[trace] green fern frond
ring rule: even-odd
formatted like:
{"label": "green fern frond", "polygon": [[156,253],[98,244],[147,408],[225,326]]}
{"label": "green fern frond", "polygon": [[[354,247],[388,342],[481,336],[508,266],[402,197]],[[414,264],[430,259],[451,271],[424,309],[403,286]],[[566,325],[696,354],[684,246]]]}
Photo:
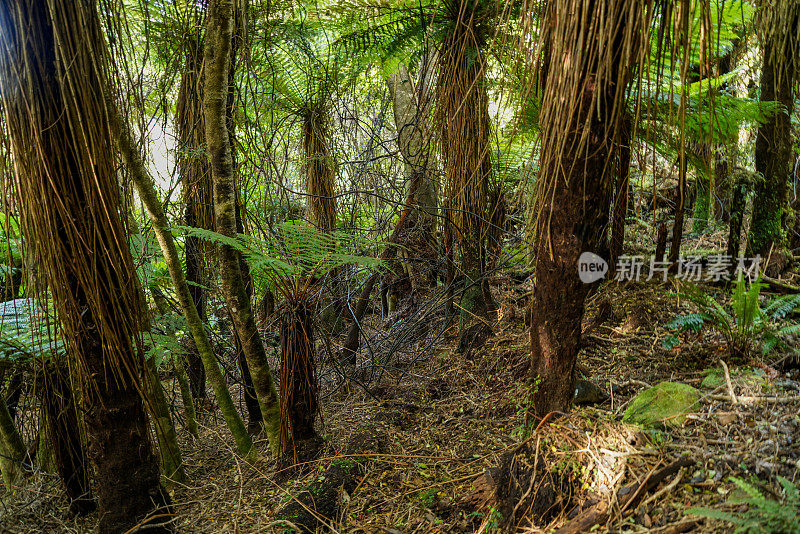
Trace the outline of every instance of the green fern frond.
{"label": "green fern frond", "polygon": [[696,313],[678,316],[665,326],[670,329],[676,331],[679,333],[687,331],[699,332],[707,321],[709,320],[709,315],[701,312],[702,313]]}
{"label": "green fern frond", "polygon": [[736,525],[735,533],[754,534],[800,534],[800,491],[793,483],[778,475],[777,479],[784,491],[783,499],[779,501],[767,498],[757,487],[741,479],[731,477],[731,481],[735,483],[745,494],[745,498],[737,499],[729,498],[729,503],[744,504],[750,505],[746,511],[733,513],[706,508],[691,508],[686,510],[686,514],[693,514],[723,521]]}
{"label": "green fern frond", "polygon": [[800,305],[800,294],[793,295],[787,295],[776,298],[763,309],[764,314],[775,320],[779,320],[783,319]]}
{"label": "green fern frond", "polygon": [[379,258],[360,255],[354,252],[381,245],[373,240],[369,240],[340,231],[329,232],[320,230],[304,221],[289,221],[277,226],[270,240],[266,241],[240,234],[234,238],[205,229],[183,226],[175,227],[189,235],[221,245],[230,247],[239,252],[250,266],[252,273],[268,277],[278,290],[289,290],[299,279],[311,277],[320,277],[344,265],[356,265],[374,268],[381,266],[382,262]]}

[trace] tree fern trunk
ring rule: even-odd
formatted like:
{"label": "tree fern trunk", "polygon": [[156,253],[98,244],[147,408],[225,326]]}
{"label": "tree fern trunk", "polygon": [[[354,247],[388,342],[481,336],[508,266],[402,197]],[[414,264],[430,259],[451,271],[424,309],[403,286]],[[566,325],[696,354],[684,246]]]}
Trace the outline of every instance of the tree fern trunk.
{"label": "tree fern trunk", "polygon": [[[580,0],[560,0],[548,4],[543,25],[544,46],[556,61],[543,61],[549,67],[540,75],[543,80],[540,115],[542,138],[541,164],[536,186],[538,216],[536,220],[536,275],[531,304],[531,360],[533,413],[540,418],[554,411],[565,411],[571,403],[574,391],[574,370],[581,343],[581,325],[587,296],[592,286],[579,278],[579,259],[584,252],[598,252],[604,245],[614,179],[611,162],[622,138],[625,88],[630,79],[640,34],[649,24],[638,20],[646,13],[631,9],[626,0],[606,0],[585,4]],[[584,22],[564,20],[563,13],[580,13]],[[559,61],[563,57],[574,57],[575,61]]]}
{"label": "tree fern trunk", "polygon": [[291,463],[308,460],[308,456],[315,454],[318,443],[318,437],[314,429],[314,423],[318,410],[316,366],[312,312],[304,302],[289,305],[289,309],[285,312],[281,327],[281,348],[282,352],[280,397],[282,411],[281,424],[281,441],[284,452],[284,462]]}
{"label": "tree fern trunk", "polygon": [[[205,137],[202,107],[202,66],[203,52],[200,35],[201,28],[199,22],[194,29],[198,35],[187,38],[186,62],[176,102],[176,127],[178,135],[178,169],[182,187],[182,195],[184,203],[184,223],[189,226],[213,230],[213,202],[210,171],[207,158],[202,153]],[[191,296],[202,322],[207,322],[205,297],[207,277],[202,254],[210,248],[197,237],[187,236],[185,240],[186,278]],[[195,345],[195,351],[189,353],[187,371],[191,386],[192,394],[195,399],[204,399],[206,395],[205,387],[206,381],[205,370],[199,350]]]}
{"label": "tree fern trunk", "polygon": [[466,4],[456,2],[451,5],[452,30],[445,38],[440,51],[437,93],[437,119],[440,131],[445,168],[446,221],[450,222],[455,251],[460,254],[460,268],[464,278],[460,318],[460,348],[472,343],[472,325],[487,331],[489,303],[483,290],[486,261],[487,215],[489,179],[492,171],[490,157],[488,99],[486,83],[486,60],[482,52],[484,36],[478,28],[477,18],[486,16],[480,3]]}
{"label": "tree fern trunk", "polygon": [[789,1],[762,8],[773,13],[775,18],[765,20],[770,27],[763,29],[766,33],[763,46],[763,60],[760,84],[760,98],[762,102],[775,101],[782,105],[782,109],[770,116],[758,129],[755,152],[755,169],[763,175],[763,180],[756,183],[753,212],[746,255],[751,257],[758,254],[765,258],[772,256],[767,268],[774,274],[783,270],[790,260],[791,255],[787,248],[785,217],[787,209],[787,187],[791,164],[791,117],[794,106],[794,88],[800,77],[800,3]]}
{"label": "tree fern trunk", "polygon": [[173,528],[163,518],[171,513],[169,496],[160,485],[157,459],[154,455],[139,387],[144,362],[141,350],[141,293],[120,213],[120,197],[109,122],[105,102],[107,53],[94,3],[83,1],[41,2],[37,0],[6,1],[0,3],[3,75],[0,79],[6,121],[15,160],[18,199],[24,236],[37,243],[37,271],[46,279],[68,348],[69,358],[79,377],[89,446],[88,455],[94,465],[100,533],[121,533],[145,520],[152,532],[170,532]]}

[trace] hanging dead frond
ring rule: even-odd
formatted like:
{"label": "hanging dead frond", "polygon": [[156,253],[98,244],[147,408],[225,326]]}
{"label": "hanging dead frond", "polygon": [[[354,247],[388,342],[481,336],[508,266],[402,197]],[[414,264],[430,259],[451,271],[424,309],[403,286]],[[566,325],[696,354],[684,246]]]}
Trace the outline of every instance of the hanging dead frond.
{"label": "hanging dead frond", "polygon": [[[579,2],[568,0],[547,2],[540,28],[536,58],[537,68],[531,82],[539,95],[539,126],[541,133],[541,157],[529,224],[531,240],[547,237],[550,220],[548,209],[558,183],[567,184],[573,177],[582,175],[580,167],[600,155],[604,183],[613,181],[618,146],[624,130],[625,114],[632,110],[634,130],[639,128],[640,109],[645,94],[651,102],[658,102],[662,82],[670,80],[677,66],[681,67],[680,78],[685,80],[693,47],[700,47],[701,58],[709,51],[701,45],[711,38],[707,9],[691,0],[667,1],[660,0]],[[684,96],[680,114],[685,114],[685,94],[690,84],[679,84],[676,89]],[[536,0],[532,0],[522,11],[535,12]],[[672,101],[676,86],[670,83],[666,88]],[[684,130],[680,118],[676,134]],[[655,113],[647,110],[648,117]]]}
{"label": "hanging dead frond", "polygon": [[[36,243],[36,271],[46,279],[69,351],[84,386],[90,386],[83,395],[92,396],[97,388],[112,387],[114,383],[137,385],[142,358],[137,358],[142,307],[139,284],[132,261],[123,219],[119,211],[120,193],[109,118],[105,108],[105,42],[91,5],[75,9],[74,2],[55,2],[46,9],[3,9],[4,20],[0,48],[4,116],[14,152],[17,201],[22,206],[20,222],[27,239]],[[100,356],[102,362],[87,362],[88,358]],[[85,346],[102,342],[101,346]],[[96,375],[101,368],[104,376]]]}
{"label": "hanging dead frond", "polygon": [[446,242],[451,240],[462,257],[463,270],[476,271],[480,264],[488,227],[487,217],[488,188],[491,171],[489,136],[490,124],[486,83],[486,59],[483,50],[488,33],[487,25],[495,14],[495,2],[451,0],[446,3],[447,16],[451,23],[440,49],[437,85],[437,120],[444,158],[445,193],[443,203],[447,223]]}

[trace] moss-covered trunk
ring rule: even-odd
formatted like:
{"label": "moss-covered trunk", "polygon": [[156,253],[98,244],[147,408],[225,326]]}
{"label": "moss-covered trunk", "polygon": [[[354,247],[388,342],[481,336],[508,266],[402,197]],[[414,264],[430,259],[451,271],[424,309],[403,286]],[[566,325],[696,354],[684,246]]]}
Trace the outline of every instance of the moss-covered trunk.
{"label": "moss-covered trunk", "polygon": [[[233,26],[233,2],[229,0],[218,0],[211,3],[206,34],[205,59],[205,84],[204,114],[208,152],[212,170],[214,189],[214,203],[217,232],[230,237],[236,237],[235,198],[235,188],[231,146],[226,121],[226,106]],[[221,245],[218,252],[219,268],[223,292],[246,357],[261,410],[267,436],[274,454],[281,453],[279,436],[280,416],[278,397],[264,346],[258,333],[249,298],[245,288],[240,267],[240,255],[233,247]]]}
{"label": "moss-covered trunk", "polygon": [[116,137],[124,160],[127,165],[137,191],[150,219],[180,305],[196,347],[199,353],[207,378],[211,385],[224,419],[236,442],[239,452],[244,455],[251,454],[252,442],[236,409],[226,383],[215,356],[209,337],[186,282],[180,260],[167,218],[157,194],[154,183],[145,166],[141,155],[133,141],[129,126],[114,112]]}
{"label": "moss-covered trunk", "polygon": [[177,484],[183,484],[187,481],[183,464],[181,452],[177,440],[177,435],[171,416],[168,402],[158,375],[158,370],[153,359],[150,358],[146,360],[144,372],[145,394],[147,403],[153,420],[153,424],[158,444],[162,477],[165,485],[170,486]]}

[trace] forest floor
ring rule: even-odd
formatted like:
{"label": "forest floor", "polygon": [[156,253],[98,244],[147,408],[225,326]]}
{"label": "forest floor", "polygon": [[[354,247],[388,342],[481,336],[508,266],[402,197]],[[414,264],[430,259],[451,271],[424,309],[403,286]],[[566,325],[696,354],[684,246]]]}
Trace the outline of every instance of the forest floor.
{"label": "forest floor", "polygon": [[[720,358],[724,356],[722,341],[711,336],[695,337],[670,350],[662,346],[667,324],[679,311],[688,309],[665,284],[607,282],[590,298],[585,325],[586,345],[579,362],[587,378],[611,394],[598,405],[577,407],[567,415],[541,423],[522,441],[530,338],[524,319],[531,280],[503,275],[492,288],[501,307],[494,335],[481,347],[458,355],[455,327],[415,345],[418,354],[409,360],[398,351],[364,389],[324,379],[321,432],[326,442],[324,453],[299,476],[276,476],[275,463],[266,455],[252,466],[238,459],[221,418],[202,417],[200,439],[192,442],[182,433],[188,485],[173,488],[177,527],[183,532],[281,532],[274,515],[335,462],[350,458],[360,466],[351,489],[338,495],[338,514],[324,519],[336,532],[399,533],[489,532],[510,519],[515,531],[538,532],[563,525],[587,506],[608,503],[608,513],[600,522],[597,532],[730,532],[729,525],[686,513],[693,505],[735,510],[742,505],[726,505],[726,500],[738,491],[730,475],[774,486],[776,473],[796,482],[800,473],[800,402],[796,401],[800,379],[797,368],[774,369],[766,362],[745,362],[731,366],[732,385],[740,402],[734,404],[719,380],[711,387],[700,386],[707,375],[721,376]],[[39,473],[3,505],[0,532],[90,532],[97,518],[68,519],[57,479]],[[624,424],[620,418],[630,400],[642,389],[663,381],[682,382],[701,389],[704,398],[683,424],[652,432]],[[685,465],[654,488],[632,490],[660,469],[683,458]],[[763,396],[782,398],[766,404],[757,402]],[[376,342],[369,351],[392,350]],[[538,493],[535,512],[525,513]],[[634,490],[637,499],[625,497]]]}

